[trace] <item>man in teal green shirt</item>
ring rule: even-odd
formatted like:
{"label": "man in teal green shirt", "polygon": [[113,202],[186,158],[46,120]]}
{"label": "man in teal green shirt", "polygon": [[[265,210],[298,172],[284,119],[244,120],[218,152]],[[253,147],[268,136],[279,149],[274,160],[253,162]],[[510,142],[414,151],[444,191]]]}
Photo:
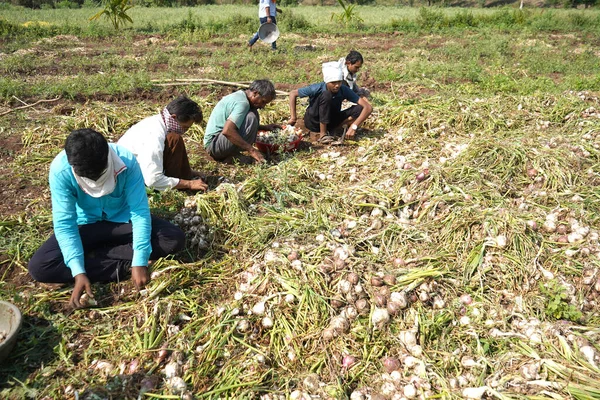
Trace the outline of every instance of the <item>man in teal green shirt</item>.
{"label": "man in teal green shirt", "polygon": [[228,161],[237,156],[242,151],[246,151],[256,162],[264,162],[264,157],[262,153],[253,147],[259,130],[272,130],[282,127],[278,124],[260,125],[258,109],[263,108],[275,98],[275,89],[273,83],[268,80],[256,80],[250,84],[248,89],[238,91],[226,96],[217,103],[210,116],[207,125],[204,138],[204,146],[209,155],[217,161]]}

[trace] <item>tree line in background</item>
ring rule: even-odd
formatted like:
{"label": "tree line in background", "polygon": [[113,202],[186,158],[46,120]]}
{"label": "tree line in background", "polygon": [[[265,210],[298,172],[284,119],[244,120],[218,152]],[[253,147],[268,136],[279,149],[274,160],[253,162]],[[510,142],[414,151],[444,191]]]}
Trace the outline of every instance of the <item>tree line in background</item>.
{"label": "tree line in background", "polygon": [[[75,8],[104,6],[114,0],[10,0],[1,2],[34,9],[45,8]],[[126,0],[128,6],[151,7],[168,7],[191,6],[211,4],[258,4],[257,0]],[[376,0],[348,0],[347,3],[360,5],[371,4],[418,6],[424,5],[431,6],[466,6],[465,1],[461,0],[390,0],[386,1]],[[563,7],[567,8],[592,7],[600,4],[600,0],[541,0],[536,2],[537,7]],[[283,6],[290,6],[302,4],[331,5],[337,4],[337,0],[279,0],[278,3]],[[472,5],[481,7],[512,4],[510,0],[496,1],[474,0]],[[513,0],[512,3],[519,4],[521,0]]]}

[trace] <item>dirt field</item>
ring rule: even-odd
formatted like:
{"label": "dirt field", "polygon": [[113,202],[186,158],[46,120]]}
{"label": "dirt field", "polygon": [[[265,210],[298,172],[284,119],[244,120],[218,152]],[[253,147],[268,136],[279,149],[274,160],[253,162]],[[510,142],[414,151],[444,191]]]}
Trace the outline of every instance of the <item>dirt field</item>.
{"label": "dirt field", "polygon": [[[463,31],[459,33],[314,35],[285,34],[276,54],[260,43],[250,52],[246,47],[247,34],[229,34],[191,43],[168,35],[138,35],[117,40],[62,35],[37,41],[15,52],[0,54],[4,94],[17,84],[24,95],[6,95],[0,107],[0,216],[0,297],[17,303],[25,315],[17,347],[0,370],[0,397],[10,399],[35,398],[124,399],[147,398],[375,399],[434,398],[599,398],[598,298],[600,294],[598,233],[600,120],[597,38],[588,33]],[[182,212],[200,216],[207,233],[208,249],[189,247],[172,260],[162,260],[153,267],[153,279],[144,294],[135,293],[130,282],[94,286],[99,307],[73,311],[66,307],[71,288],[34,283],[26,271],[27,260],[52,231],[48,168],[72,128],[93,127],[114,141],[133,123],[156,112],[177,94],[186,93],[200,103],[207,119],[217,100],[237,89],[235,85],[186,82],[174,87],[172,78],[205,78],[242,84],[268,75],[283,92],[321,80],[320,63],[342,57],[350,44],[362,51],[366,61],[358,83],[371,90],[375,111],[356,139],[336,147],[305,141],[296,153],[274,155],[266,166],[216,164],[201,148],[205,124],[190,131],[186,141],[194,168],[205,172],[211,188],[205,195],[175,192],[149,195],[152,212],[173,219]],[[285,95],[261,112],[261,123],[284,122],[290,116]],[[51,100],[18,110],[39,100]]]}

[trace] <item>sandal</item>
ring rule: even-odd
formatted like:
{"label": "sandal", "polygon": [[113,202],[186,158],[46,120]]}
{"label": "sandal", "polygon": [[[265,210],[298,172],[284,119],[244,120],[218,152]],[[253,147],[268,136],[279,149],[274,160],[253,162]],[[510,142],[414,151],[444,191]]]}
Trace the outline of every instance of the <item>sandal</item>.
{"label": "sandal", "polygon": [[324,136],[318,140],[319,143],[326,144],[332,143],[334,141],[334,137],[329,135],[325,135],[327,136]]}

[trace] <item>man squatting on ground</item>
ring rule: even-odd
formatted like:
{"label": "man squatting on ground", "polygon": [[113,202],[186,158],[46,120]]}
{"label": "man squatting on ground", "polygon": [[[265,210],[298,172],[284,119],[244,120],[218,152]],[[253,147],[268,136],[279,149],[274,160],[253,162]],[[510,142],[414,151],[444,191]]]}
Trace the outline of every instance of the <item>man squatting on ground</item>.
{"label": "man squatting on ground", "polygon": [[141,289],[149,282],[148,262],[182,250],[185,243],[185,233],[170,222],[151,216],[141,170],[134,155],[118,144],[109,144],[101,134],[90,129],[79,129],[72,132],[67,138],[64,150],[57,155],[50,166],[49,180],[51,195],[54,233],[34,254],[28,265],[29,272],[35,280],[47,283],[69,283],[75,281],[70,303],[72,307],[81,307],[80,298],[84,291],[92,298],[91,283],[114,281],[124,278],[130,273],[136,288]]}
{"label": "man squatting on ground", "polygon": [[273,83],[268,80],[254,80],[247,89],[237,91],[221,99],[214,108],[209,118],[205,132],[204,141],[204,146],[209,155],[215,160],[228,162],[234,157],[238,157],[241,151],[247,151],[252,158],[259,162],[264,162],[264,156],[260,151],[253,147],[259,130],[273,130],[282,127],[278,124],[260,125],[258,109],[263,108],[275,98],[275,89]]}
{"label": "man squatting on ground", "polygon": [[[282,11],[278,8],[276,8],[276,0],[259,0],[259,9],[258,13],[260,24],[261,25],[265,23],[272,23],[277,24],[276,19],[276,13]],[[259,39],[259,34],[258,30],[250,40],[249,39],[248,46],[250,49]],[[270,44],[273,51],[277,49],[276,41]]]}
{"label": "man squatting on ground", "polygon": [[140,166],[146,185],[157,190],[176,189],[199,190],[203,191],[207,189],[206,183],[200,177],[200,173],[191,169],[184,141],[182,135],[195,123],[201,123],[203,116],[200,108],[197,103],[184,96],[179,96],[168,104],[160,113],[146,118],[131,127],[119,140],[118,144],[123,146],[134,154]]}
{"label": "man squatting on ground", "polygon": [[[372,112],[372,106],[365,97],[360,97],[347,86],[342,85],[343,75],[339,62],[330,62],[322,64],[324,81],[301,88],[292,90],[289,95],[290,119],[288,124],[293,125],[297,122],[296,107],[296,101],[298,97],[309,97],[309,105],[304,116],[305,127],[312,132],[318,132],[322,141],[326,136],[331,139],[329,132],[333,135],[333,130],[341,126],[349,126],[346,133],[346,137],[353,137],[358,127]],[[343,99],[356,104],[345,110],[341,110]]]}
{"label": "man squatting on ground", "polygon": [[359,87],[357,83],[357,75],[358,71],[362,68],[364,62],[363,57],[359,51],[351,50],[346,57],[342,58],[338,61],[342,68],[344,80],[343,79],[343,84],[346,85],[361,97],[368,97],[371,95],[367,89]]}

